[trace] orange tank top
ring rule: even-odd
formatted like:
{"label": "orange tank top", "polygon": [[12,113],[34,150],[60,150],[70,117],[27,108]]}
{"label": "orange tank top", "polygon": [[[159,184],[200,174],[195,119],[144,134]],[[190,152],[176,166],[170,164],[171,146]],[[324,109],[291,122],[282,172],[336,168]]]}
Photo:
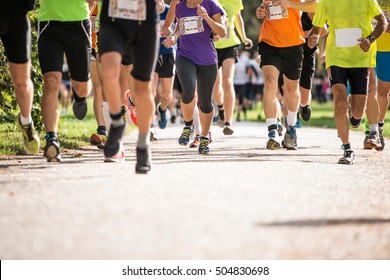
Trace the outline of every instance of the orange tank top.
{"label": "orange tank top", "polygon": [[[262,41],[272,46],[277,47],[287,47],[296,46],[304,43],[305,42],[303,29],[302,29],[300,17],[300,11],[295,9],[287,8],[283,8],[279,6],[273,6],[271,0],[265,0],[264,4],[266,7],[266,15],[260,31],[260,35],[258,41],[260,42]],[[290,0],[296,2],[300,2],[300,0]]]}

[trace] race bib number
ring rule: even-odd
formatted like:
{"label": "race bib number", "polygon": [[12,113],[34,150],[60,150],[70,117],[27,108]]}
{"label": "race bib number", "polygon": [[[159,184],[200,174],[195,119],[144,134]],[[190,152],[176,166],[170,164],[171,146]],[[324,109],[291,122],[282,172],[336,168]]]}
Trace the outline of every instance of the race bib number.
{"label": "race bib number", "polygon": [[110,17],[131,20],[135,20],[142,21],[146,20],[146,0],[110,0],[109,5],[108,14]]}
{"label": "race bib number", "polygon": [[185,17],[180,19],[179,25],[180,33],[181,35],[185,35],[199,33],[204,31],[203,20],[204,19],[200,16],[194,16],[190,17]]}
{"label": "race bib number", "polygon": [[362,29],[360,28],[344,28],[340,29],[335,29],[336,42],[336,46],[339,47],[354,47],[358,45],[359,44],[358,39],[362,38]]}
{"label": "race bib number", "polygon": [[267,2],[266,4],[265,2],[266,12],[266,19],[269,20],[274,20],[286,18],[288,17],[288,12],[287,8],[284,8],[280,6],[273,6],[272,2]]}

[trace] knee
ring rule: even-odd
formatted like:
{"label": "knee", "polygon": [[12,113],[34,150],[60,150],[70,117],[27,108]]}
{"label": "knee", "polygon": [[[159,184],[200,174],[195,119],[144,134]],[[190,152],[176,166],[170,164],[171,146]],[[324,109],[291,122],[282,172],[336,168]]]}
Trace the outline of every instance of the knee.
{"label": "knee", "polygon": [[60,88],[61,82],[60,76],[54,75],[46,75],[48,76],[44,76],[44,87],[47,91],[52,92],[53,92],[56,94],[58,93]]}
{"label": "knee", "polygon": [[32,81],[29,79],[15,79],[14,82],[15,90],[19,92],[27,92],[33,89]]}
{"label": "knee", "polygon": [[185,92],[183,91],[182,95],[182,99],[181,97],[183,103],[186,104],[188,104],[192,102],[194,98],[194,92]]}

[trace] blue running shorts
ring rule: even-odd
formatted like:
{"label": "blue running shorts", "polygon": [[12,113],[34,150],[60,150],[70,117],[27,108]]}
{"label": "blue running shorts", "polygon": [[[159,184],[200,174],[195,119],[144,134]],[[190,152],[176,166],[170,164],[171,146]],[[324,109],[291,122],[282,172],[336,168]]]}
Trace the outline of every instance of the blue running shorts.
{"label": "blue running shorts", "polygon": [[379,52],[378,50],[376,57],[376,69],[377,77],[381,80],[386,82],[390,82],[390,52]]}

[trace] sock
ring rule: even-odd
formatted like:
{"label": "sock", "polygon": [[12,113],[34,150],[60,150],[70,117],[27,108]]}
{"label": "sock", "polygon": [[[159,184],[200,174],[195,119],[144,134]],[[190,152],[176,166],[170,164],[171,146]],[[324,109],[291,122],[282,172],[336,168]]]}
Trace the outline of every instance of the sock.
{"label": "sock", "polygon": [[384,121],[380,121],[382,122],[378,122],[378,125],[381,129],[384,125]]}
{"label": "sock", "polygon": [[287,125],[290,126],[294,126],[294,125],[297,121],[297,112],[292,112],[289,110],[288,109],[287,120]]}
{"label": "sock", "polygon": [[277,124],[273,124],[269,126],[268,127],[268,131],[275,130],[273,129],[277,130]]}
{"label": "sock", "polygon": [[102,135],[106,135],[107,134],[106,131],[106,127],[104,126],[98,126],[97,131],[98,134]]}
{"label": "sock", "polygon": [[122,110],[121,110],[117,113],[113,113],[115,114],[110,113],[110,118],[111,116],[112,121],[111,125],[114,127],[124,126],[122,125],[126,124],[124,122],[124,120],[122,116]]}
{"label": "sock", "polygon": [[227,126],[231,126],[231,123],[229,122],[225,122],[224,125]]}
{"label": "sock", "polygon": [[150,141],[150,137],[149,132],[145,134],[141,133],[139,133],[137,144],[137,147],[143,149],[147,149],[149,147]]}
{"label": "sock", "polygon": [[161,107],[161,104],[158,108],[161,113],[162,113],[166,112],[166,108],[164,111]]}
{"label": "sock", "polygon": [[193,120],[190,121],[186,122],[188,121],[184,121],[186,127],[192,127],[193,123]]}
{"label": "sock", "polygon": [[349,150],[351,150],[351,146],[349,142],[348,144],[344,144],[342,145],[342,149],[346,151]]}
{"label": "sock", "polygon": [[378,124],[372,124],[374,125],[369,125],[370,129],[370,133],[371,132],[375,131],[378,132]]}
{"label": "sock", "polygon": [[277,118],[267,118],[266,121],[267,126],[269,127],[273,125],[277,125]]}
{"label": "sock", "polygon": [[201,139],[208,139],[209,141],[209,137],[207,136],[201,135]]}
{"label": "sock", "polygon": [[47,132],[45,136],[46,141],[47,140],[51,138],[57,138],[57,133],[52,131],[48,132]]}
{"label": "sock", "polygon": [[21,113],[20,116],[20,123],[24,126],[29,126],[32,122],[32,118],[30,113],[27,118],[23,117]]}
{"label": "sock", "polygon": [[84,97],[79,97],[73,87],[72,86],[72,90],[75,101],[78,102],[84,101],[86,98]]}

